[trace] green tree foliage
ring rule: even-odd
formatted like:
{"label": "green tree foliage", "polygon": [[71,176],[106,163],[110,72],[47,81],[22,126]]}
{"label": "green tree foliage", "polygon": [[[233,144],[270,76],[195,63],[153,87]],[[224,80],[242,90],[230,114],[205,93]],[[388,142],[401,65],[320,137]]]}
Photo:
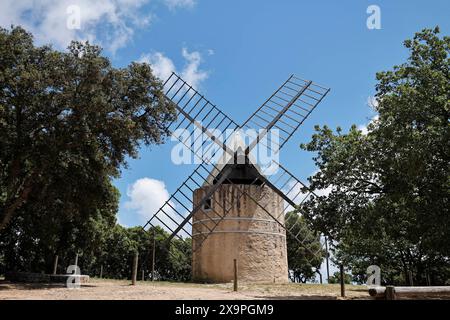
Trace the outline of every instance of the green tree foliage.
{"label": "green tree foliage", "polygon": [[381,267],[383,281],[387,283],[405,283],[409,272],[413,272],[415,284],[426,284],[427,274],[433,284],[442,284],[450,280],[450,250],[449,175],[450,129],[449,122],[450,94],[449,52],[450,37],[439,37],[439,28],[433,30],[425,29],[403,44],[411,52],[407,62],[390,71],[377,73],[378,82],[376,98],[379,103],[373,107],[380,117],[368,125],[368,133],[364,134],[353,125],[345,135],[339,127],[335,133],[327,127],[317,127],[311,142],[301,147],[316,153],[315,161],[320,171],[311,178],[311,187],[316,190],[331,188],[330,195],[311,198],[303,207],[311,223],[338,243],[336,257],[349,266],[360,282],[364,280],[366,267],[374,263]]}
{"label": "green tree foliage", "polygon": [[143,270],[146,279],[151,278],[151,273],[153,250],[153,237],[155,234],[155,280],[189,281],[191,278],[190,268],[191,262],[191,248],[190,239],[181,240],[177,239],[168,249],[165,242],[169,234],[159,227],[152,228],[146,232],[141,227],[125,228],[117,224],[111,232],[107,235],[104,246],[101,251],[102,254],[96,264],[95,268],[90,268],[90,274],[98,275],[100,266],[103,266],[103,276],[107,278],[124,279],[130,278],[132,261],[135,252],[139,254],[138,271],[139,277]]}
{"label": "green tree foliage", "polygon": [[162,142],[168,133],[167,125],[174,117],[173,105],[165,102],[161,82],[154,77],[148,64],[133,63],[124,68],[113,68],[108,58],[101,56],[101,49],[88,43],[72,42],[67,52],[58,52],[48,46],[34,47],[32,35],[19,27],[10,30],[0,29],[0,231],[5,228],[13,216],[25,205],[31,206],[30,197],[45,196],[49,189],[59,190],[59,201],[71,202],[74,210],[81,211],[87,207],[92,208],[104,201],[104,191],[110,178],[118,176],[120,167],[126,164],[126,156],[136,157],[138,148],[141,143],[148,145]]}
{"label": "green tree foliage", "polygon": [[[285,217],[286,228],[292,231],[292,233],[287,233],[287,245],[288,265],[289,269],[292,273],[290,278],[295,282],[305,282],[315,279],[316,272],[319,268],[325,256],[325,252],[322,247],[319,236],[315,234],[307,224],[304,218],[295,212],[288,212]],[[302,240],[302,244],[299,243],[297,239]]]}
{"label": "green tree foliage", "polygon": [[[336,272],[328,279],[328,283],[331,284],[340,284],[340,272]],[[348,274],[349,273],[344,273],[344,283],[347,284],[351,284],[352,282],[352,275]]]}
{"label": "green tree foliage", "polygon": [[[154,77],[148,64],[133,63],[123,68],[114,68],[108,59],[101,55],[101,49],[88,43],[73,42],[66,52],[58,52],[48,46],[34,47],[32,35],[19,27],[10,30],[0,29],[0,275],[6,271],[52,272],[55,254],[59,256],[59,272],[64,273],[78,253],[82,273],[98,276],[101,265],[105,277],[130,278],[132,257],[137,250],[140,257],[139,271],[144,270],[148,278],[153,240],[152,233],[146,233],[140,228],[125,228],[116,224],[119,194],[110,181],[119,175],[121,167],[126,166],[126,157],[137,157],[139,146],[163,143],[168,134],[167,126],[175,117],[173,106],[164,100],[161,82]],[[190,240],[178,240],[177,248],[165,249],[163,240],[168,236],[158,227],[156,243],[156,271],[159,279],[189,280]]]}
{"label": "green tree foliage", "polygon": [[104,205],[83,209],[90,212],[79,212],[69,203],[52,198],[56,196],[57,189],[54,194],[48,193],[40,202],[34,200],[34,194],[29,198],[30,204],[22,207],[19,214],[15,215],[8,226],[0,235],[0,251],[4,256],[4,263],[0,267],[5,271],[53,272],[53,262],[55,255],[59,255],[59,263],[62,267],[57,271],[65,273],[65,268],[74,262],[74,258],[77,252],[80,256],[80,262],[84,260],[83,271],[89,271],[92,265],[96,266],[98,258],[102,255],[109,232],[115,226],[119,194],[117,190],[110,185],[108,190],[109,198],[104,198]]}

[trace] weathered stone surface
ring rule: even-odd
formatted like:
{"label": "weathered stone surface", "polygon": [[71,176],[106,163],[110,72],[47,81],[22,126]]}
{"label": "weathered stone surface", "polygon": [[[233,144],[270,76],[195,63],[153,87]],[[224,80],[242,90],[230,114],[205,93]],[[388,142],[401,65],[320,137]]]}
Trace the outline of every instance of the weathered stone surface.
{"label": "weathered stone surface", "polygon": [[[224,215],[221,209],[215,202],[219,202],[223,208],[229,208],[228,203],[234,203],[234,205],[222,221],[218,224],[199,249],[193,253],[193,279],[197,281],[212,282],[230,282],[233,278],[233,260],[238,259],[238,277],[239,281],[262,282],[288,282],[288,274],[285,230],[250,198],[257,200],[260,205],[264,206],[271,215],[278,218],[280,222],[284,223],[283,207],[284,203],[283,199],[269,188],[265,186],[224,184],[216,191],[212,203],[213,211],[198,211],[193,218],[193,243],[194,249],[197,242],[202,240],[201,234],[209,232],[207,228],[214,228],[214,223],[207,216],[217,220]],[[194,191],[194,204],[198,203],[207,190],[207,186]],[[244,190],[252,197],[240,196]]]}

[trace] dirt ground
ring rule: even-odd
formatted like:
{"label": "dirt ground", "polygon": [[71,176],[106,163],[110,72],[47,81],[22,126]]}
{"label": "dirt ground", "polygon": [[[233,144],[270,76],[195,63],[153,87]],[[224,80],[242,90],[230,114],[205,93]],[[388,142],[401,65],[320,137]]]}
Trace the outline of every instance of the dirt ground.
{"label": "dirt ground", "polygon": [[[137,286],[131,286],[130,281],[97,279],[91,279],[88,283],[84,284],[78,289],[69,289],[60,285],[30,284],[22,284],[12,283],[0,279],[0,300],[9,299],[38,299],[63,300],[67,299],[96,300],[161,300],[206,299],[210,300],[223,299],[227,300],[242,299],[315,299],[319,300],[330,299],[340,299],[340,285],[300,284],[246,284],[240,283],[238,292],[234,292],[232,284],[203,284],[138,281]],[[346,299],[370,299],[367,288],[363,286],[348,286],[346,288]]]}

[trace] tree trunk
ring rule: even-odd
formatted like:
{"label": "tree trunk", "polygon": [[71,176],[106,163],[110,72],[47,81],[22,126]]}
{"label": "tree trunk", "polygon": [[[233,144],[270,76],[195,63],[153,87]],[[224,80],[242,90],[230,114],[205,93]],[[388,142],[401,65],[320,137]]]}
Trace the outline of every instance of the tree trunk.
{"label": "tree trunk", "polygon": [[9,223],[14,215],[17,211],[28,198],[30,193],[32,190],[31,182],[30,180],[26,186],[24,186],[24,187],[17,198],[13,200],[10,204],[5,207],[3,213],[0,218],[0,231],[1,231],[6,228],[6,227]]}
{"label": "tree trunk", "polygon": [[35,171],[27,177],[24,182],[20,191],[16,190],[8,190],[6,204],[2,209],[2,213],[0,216],[0,232],[7,227],[12,218],[16,213],[19,208],[26,202],[33,188],[34,183],[37,176],[38,176],[39,172]]}

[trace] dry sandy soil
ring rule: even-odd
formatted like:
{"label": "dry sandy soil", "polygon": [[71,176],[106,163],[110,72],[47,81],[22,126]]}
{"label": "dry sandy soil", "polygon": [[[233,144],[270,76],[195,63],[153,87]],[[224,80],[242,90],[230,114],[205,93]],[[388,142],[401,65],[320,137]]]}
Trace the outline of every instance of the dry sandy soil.
{"label": "dry sandy soil", "polygon": [[[157,300],[206,299],[212,300],[217,299],[233,300],[240,299],[340,299],[340,285],[299,284],[271,284],[261,285],[239,283],[239,292],[233,292],[233,284],[210,285],[204,284],[158,282],[138,282],[136,286],[131,286],[129,281],[91,279],[88,284],[84,284],[78,289],[68,289],[60,285],[28,284],[18,284],[0,280],[0,299],[86,299],[91,300],[95,299],[146,300]],[[370,299],[369,294],[365,286],[346,286],[347,299]]]}

